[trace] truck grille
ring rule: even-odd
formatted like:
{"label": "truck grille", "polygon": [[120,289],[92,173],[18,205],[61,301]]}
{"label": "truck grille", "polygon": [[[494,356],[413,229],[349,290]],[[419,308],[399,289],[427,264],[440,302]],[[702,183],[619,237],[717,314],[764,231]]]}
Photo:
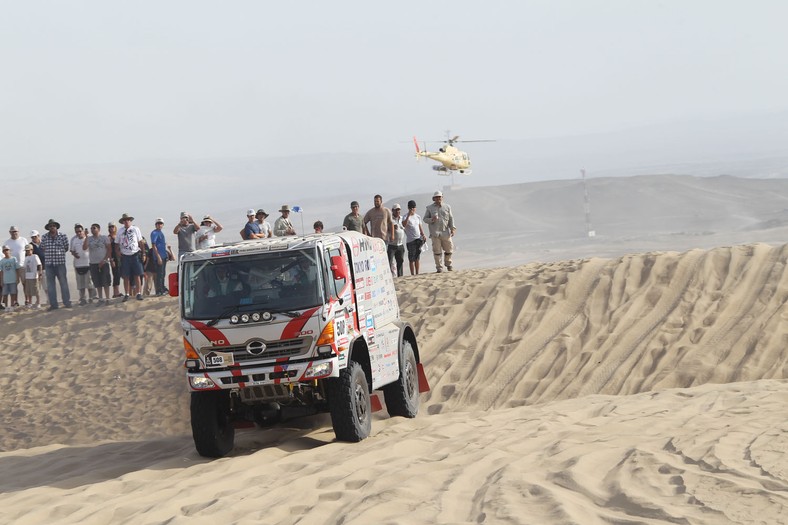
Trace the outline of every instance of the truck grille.
{"label": "truck grille", "polygon": [[248,353],[245,345],[238,345],[222,347],[205,347],[200,350],[201,354],[204,355],[212,351],[217,351],[225,353],[232,353],[235,363],[247,363],[261,361],[269,361],[276,358],[298,356],[308,351],[312,343],[312,337],[304,337],[285,340],[271,341],[272,342],[265,341],[266,348],[262,353],[255,355]]}

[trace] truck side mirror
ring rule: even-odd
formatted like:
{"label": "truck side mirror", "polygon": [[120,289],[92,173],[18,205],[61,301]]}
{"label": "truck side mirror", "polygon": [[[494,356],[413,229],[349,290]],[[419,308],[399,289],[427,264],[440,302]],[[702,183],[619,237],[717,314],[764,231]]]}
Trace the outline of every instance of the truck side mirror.
{"label": "truck side mirror", "polygon": [[179,295],[178,280],[178,273],[172,273],[168,275],[168,285],[169,295],[172,297],[176,297]]}
{"label": "truck side mirror", "polygon": [[346,271],[346,266],[342,257],[340,256],[331,256],[331,269],[333,276],[334,280],[349,279]]}

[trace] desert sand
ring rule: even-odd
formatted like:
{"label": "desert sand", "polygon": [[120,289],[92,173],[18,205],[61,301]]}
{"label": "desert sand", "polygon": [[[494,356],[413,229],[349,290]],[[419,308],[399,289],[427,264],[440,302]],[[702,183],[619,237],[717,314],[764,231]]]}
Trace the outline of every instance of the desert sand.
{"label": "desert sand", "polygon": [[531,524],[788,523],[788,424],[786,420],[788,361],[788,244],[747,242],[690,249],[664,249],[609,256],[586,256],[495,267],[476,267],[458,251],[459,272],[402,277],[396,282],[403,316],[415,326],[431,391],[423,395],[420,415],[411,420],[376,414],[371,438],[356,444],[336,442],[327,416],[290,420],[273,428],[239,430],[232,455],[215,461],[198,457],[191,440],[176,300],[168,297],[55,312],[21,311],[0,318],[2,411],[0,418],[0,522],[25,524],[272,523],[527,523]]}

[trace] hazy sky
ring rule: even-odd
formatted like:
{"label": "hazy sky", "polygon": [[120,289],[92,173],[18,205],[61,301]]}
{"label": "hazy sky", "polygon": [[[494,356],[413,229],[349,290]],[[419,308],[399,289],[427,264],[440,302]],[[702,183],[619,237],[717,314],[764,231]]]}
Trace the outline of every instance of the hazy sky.
{"label": "hazy sky", "polygon": [[66,1],[2,0],[0,23],[0,166],[152,159],[185,159],[277,156],[309,151],[396,151],[413,134],[439,139],[446,128],[467,138],[511,139],[608,131],[655,122],[775,111],[787,109],[788,3],[779,0],[571,1],[295,1],[291,2],[174,0],[72,0]]}

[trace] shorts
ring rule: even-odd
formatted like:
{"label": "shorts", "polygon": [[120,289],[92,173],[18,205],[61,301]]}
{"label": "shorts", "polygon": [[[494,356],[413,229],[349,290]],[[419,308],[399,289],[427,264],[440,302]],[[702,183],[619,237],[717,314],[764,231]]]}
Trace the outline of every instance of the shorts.
{"label": "shorts", "polygon": [[15,295],[18,293],[17,290],[17,283],[4,283],[3,285],[2,294],[5,295]]}
{"label": "shorts", "polygon": [[84,267],[85,270],[88,270],[85,273],[81,273],[81,268],[75,268],[76,280],[77,289],[82,290],[90,287],[91,283],[89,271],[89,267]]}
{"label": "shorts", "polygon": [[98,288],[110,286],[111,282],[110,269],[110,263],[106,263],[103,265],[97,264],[90,264],[90,274],[94,287]]}
{"label": "shorts", "polygon": [[26,296],[38,296],[38,280],[35,278],[29,279],[31,278],[26,278],[24,282],[24,292]]}
{"label": "shorts", "polygon": [[415,262],[420,260],[421,251],[421,247],[424,242],[419,238],[407,243],[408,261],[411,262]]}
{"label": "shorts", "polygon": [[144,274],[142,264],[140,260],[139,253],[129,255],[121,254],[121,268],[120,275],[125,278],[136,276],[143,276]]}

